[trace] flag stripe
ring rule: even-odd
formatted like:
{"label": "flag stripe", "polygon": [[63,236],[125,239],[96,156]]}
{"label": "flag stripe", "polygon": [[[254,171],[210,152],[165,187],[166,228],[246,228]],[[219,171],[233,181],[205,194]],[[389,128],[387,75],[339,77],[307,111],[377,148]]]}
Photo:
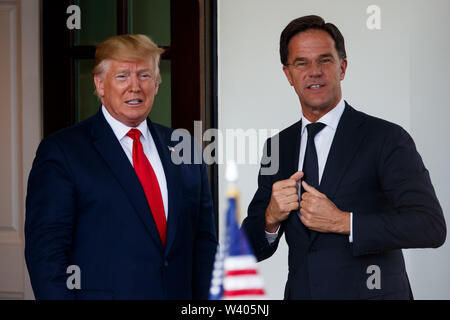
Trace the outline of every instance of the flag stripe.
{"label": "flag stripe", "polygon": [[242,269],[240,270],[227,270],[225,276],[231,276],[248,275],[256,275],[258,274],[257,270],[253,269]]}
{"label": "flag stripe", "polygon": [[223,300],[266,300],[267,298],[265,294],[261,295],[253,295],[249,294],[251,295],[237,296],[225,296],[221,299]]}
{"label": "flag stripe", "polygon": [[259,289],[264,288],[264,284],[262,278],[257,275],[255,276],[241,276],[225,277],[223,282],[224,290],[239,290],[247,288],[252,289]]}
{"label": "flag stripe", "polygon": [[229,290],[224,290],[224,295],[225,297],[232,296],[251,295],[264,295],[265,293],[263,289],[245,289],[241,290],[235,290],[227,291]]}
{"label": "flag stripe", "polygon": [[228,256],[225,260],[224,265],[226,270],[245,269],[249,269],[249,267],[256,265],[256,258],[252,255],[243,255],[241,256]]}

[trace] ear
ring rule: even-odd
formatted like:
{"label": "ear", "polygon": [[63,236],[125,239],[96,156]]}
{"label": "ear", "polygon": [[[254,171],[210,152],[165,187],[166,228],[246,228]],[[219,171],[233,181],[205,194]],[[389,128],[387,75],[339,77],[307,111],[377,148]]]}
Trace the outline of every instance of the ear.
{"label": "ear", "polygon": [[100,98],[104,96],[104,76],[99,75],[95,75],[94,78],[94,82],[96,89],[96,91]]}
{"label": "ear", "polygon": [[155,95],[157,95],[159,88],[159,82],[157,81],[155,81]]}
{"label": "ear", "polygon": [[289,70],[287,66],[283,66],[283,70],[286,76],[288,81],[289,81],[290,85],[293,86],[292,76],[291,75]]}
{"label": "ear", "polygon": [[347,59],[345,58],[343,59],[342,60],[340,66],[341,73],[340,76],[340,80],[343,80],[345,76],[347,65]]}

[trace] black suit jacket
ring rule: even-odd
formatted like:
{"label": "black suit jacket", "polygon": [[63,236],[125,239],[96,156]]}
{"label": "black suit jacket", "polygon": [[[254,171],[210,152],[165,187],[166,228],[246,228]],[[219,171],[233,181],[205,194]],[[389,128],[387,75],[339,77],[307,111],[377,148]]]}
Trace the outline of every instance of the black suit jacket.
{"label": "black suit jacket", "polygon": [[[410,135],[399,126],[357,111],[346,103],[345,107],[332,143],[318,190],[326,195],[339,209],[353,213],[353,243],[349,242],[349,236],[331,233],[308,232],[298,216],[298,212],[293,211],[281,225],[277,240],[271,246],[266,240],[264,215],[271,196],[272,185],[277,181],[287,179],[298,170],[301,126],[301,120],[278,134],[280,167],[277,173],[273,175],[259,175],[257,191],[248,209],[248,214],[243,224],[259,261],[268,258],[275,252],[281,235],[285,233],[289,249],[289,272],[285,292],[285,299],[362,299],[369,298],[408,299],[412,296],[401,249],[435,247],[442,245],[446,237],[446,227],[441,207],[437,199],[427,171]],[[369,267],[373,265],[378,266],[380,271],[381,289],[369,289],[366,282],[372,274]],[[266,143],[266,154],[270,155],[271,143],[271,138]]]}
{"label": "black suit jacket", "polygon": [[[25,255],[32,286],[37,299],[207,299],[212,267],[217,243],[212,202],[206,170],[204,163],[175,165],[171,160],[170,148],[175,142],[171,141],[171,129],[147,121],[149,129],[155,142],[166,176],[168,191],[168,213],[166,247],[163,247],[144,192],[136,173],[103,114],[100,110],[95,116],[74,126],[63,130],[43,140],[38,149],[29,178],[26,205],[25,238],[26,242]],[[66,273],[68,265],[78,265],[81,271],[81,290],[67,290],[66,281],[70,275]]]}

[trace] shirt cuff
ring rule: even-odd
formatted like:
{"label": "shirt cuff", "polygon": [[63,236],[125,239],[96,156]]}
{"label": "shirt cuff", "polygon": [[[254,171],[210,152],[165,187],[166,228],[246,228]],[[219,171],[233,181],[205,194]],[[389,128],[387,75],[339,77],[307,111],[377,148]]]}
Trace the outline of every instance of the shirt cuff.
{"label": "shirt cuff", "polygon": [[353,235],[352,231],[353,227],[353,212],[350,212],[350,229],[349,242],[352,243],[353,243]]}
{"label": "shirt cuff", "polygon": [[266,238],[270,245],[274,242],[275,242],[275,241],[278,236],[279,231],[280,227],[280,225],[274,233],[267,232],[265,229],[265,232]]}

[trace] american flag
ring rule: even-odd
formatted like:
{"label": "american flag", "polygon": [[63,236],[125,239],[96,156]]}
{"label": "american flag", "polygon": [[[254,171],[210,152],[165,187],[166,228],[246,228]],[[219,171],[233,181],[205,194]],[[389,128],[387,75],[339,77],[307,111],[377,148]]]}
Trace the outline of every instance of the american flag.
{"label": "american flag", "polygon": [[250,299],[266,299],[263,280],[259,274],[256,265],[257,261],[253,253],[246,236],[244,230],[239,228],[237,221],[237,190],[233,190],[229,192],[228,203],[228,208],[226,216],[226,237],[223,245],[218,248],[211,282],[210,293],[210,300],[229,299],[237,299],[241,300]]}

